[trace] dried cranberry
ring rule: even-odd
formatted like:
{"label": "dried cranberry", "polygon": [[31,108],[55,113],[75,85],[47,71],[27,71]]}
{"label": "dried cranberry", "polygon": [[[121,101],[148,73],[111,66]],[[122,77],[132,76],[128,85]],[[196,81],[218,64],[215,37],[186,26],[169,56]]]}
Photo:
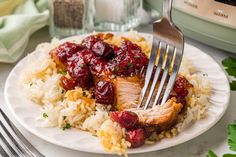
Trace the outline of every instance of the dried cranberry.
{"label": "dried cranberry", "polygon": [[105,59],[110,59],[114,56],[114,52],[112,47],[109,44],[102,41],[97,41],[92,47],[92,49],[96,56],[101,57]]}
{"label": "dried cranberry", "polygon": [[173,86],[174,91],[178,94],[176,95],[179,95],[184,97],[188,95],[188,90],[191,86],[192,88],[192,86],[189,82],[184,76],[178,75],[175,81],[174,88]]}
{"label": "dried cranberry", "polygon": [[66,90],[71,90],[75,88],[76,84],[76,82],[72,79],[70,79],[64,76],[63,75],[60,79],[60,83],[62,87]]}
{"label": "dried cranberry", "polygon": [[112,60],[108,62],[108,64],[111,69],[114,73],[118,75],[122,75],[129,76],[133,74],[141,74],[142,70],[144,70],[146,69],[148,64],[148,60],[147,56],[143,53],[134,54],[129,52],[125,52],[127,53],[121,53]]}
{"label": "dried cranberry", "polygon": [[111,45],[112,49],[113,47],[114,55],[117,56],[121,53],[120,52],[121,48],[115,45]]}
{"label": "dried cranberry", "polygon": [[96,84],[95,89],[95,94],[94,92],[95,96],[96,102],[103,104],[113,104],[114,102],[114,89],[112,83],[107,81],[100,81]]}
{"label": "dried cranberry", "polygon": [[55,50],[56,51],[52,51],[52,53],[56,52],[55,53],[57,54],[53,54],[52,55],[56,55],[56,56],[60,62],[64,64],[65,66],[67,63],[68,58],[69,58],[74,54],[81,50],[85,49],[85,47],[81,45],[73,43],[67,42],[64,43],[58,46]]}
{"label": "dried cranberry", "polygon": [[83,38],[82,45],[83,45],[87,47],[88,49],[92,49],[93,45],[97,42],[102,40],[98,38],[93,35],[92,35],[90,36],[89,36],[84,39]]}
{"label": "dried cranberry", "polygon": [[111,118],[112,120],[117,122],[118,123],[123,127],[127,129],[134,129],[134,128],[138,121],[138,115],[136,113],[128,111],[120,112],[116,111],[111,113]]}
{"label": "dried cranberry", "polygon": [[121,48],[121,49],[127,52],[134,53],[132,54],[137,54],[142,53],[142,51],[140,47],[136,44],[135,44],[128,40],[126,40],[122,43]]}
{"label": "dried cranberry", "polygon": [[100,58],[99,59],[98,57],[94,59],[91,66],[90,65],[90,69],[93,75],[101,75],[103,73],[106,68],[107,63],[106,62],[104,59]]}
{"label": "dried cranberry", "polygon": [[88,49],[84,49],[86,50],[82,50],[80,53],[81,58],[82,57],[84,61],[87,65],[91,65],[95,59],[96,57],[92,51]]}
{"label": "dried cranberry", "polygon": [[82,58],[78,57],[77,59],[72,61],[69,65],[68,69],[69,73],[73,80],[75,80],[78,85],[79,86],[83,88],[89,89],[91,82],[91,75],[89,67],[86,65]]}
{"label": "dried cranberry", "polygon": [[126,140],[131,143],[131,147],[134,148],[136,148],[144,144],[145,140],[145,133],[143,129],[141,128],[139,128],[139,129],[127,131],[126,134]]}

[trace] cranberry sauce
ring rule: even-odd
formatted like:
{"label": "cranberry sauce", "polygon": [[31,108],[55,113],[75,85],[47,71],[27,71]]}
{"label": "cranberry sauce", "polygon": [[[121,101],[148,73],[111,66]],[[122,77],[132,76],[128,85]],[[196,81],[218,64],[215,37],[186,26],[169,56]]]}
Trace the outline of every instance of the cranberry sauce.
{"label": "cranberry sauce", "polygon": [[76,83],[79,86],[83,88],[90,88],[92,80],[92,76],[107,75],[130,76],[134,75],[138,75],[145,70],[148,64],[148,59],[139,46],[127,40],[123,41],[121,47],[119,47],[107,43],[97,36],[92,35],[85,38],[82,42],[82,44],[79,44],[67,42],[60,45],[55,49],[50,52],[55,62],[64,69],[68,70],[71,77]]}

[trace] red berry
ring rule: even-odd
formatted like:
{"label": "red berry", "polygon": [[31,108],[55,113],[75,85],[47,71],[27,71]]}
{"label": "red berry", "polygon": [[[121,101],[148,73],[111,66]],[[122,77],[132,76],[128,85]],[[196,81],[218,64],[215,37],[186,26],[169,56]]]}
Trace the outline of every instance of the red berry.
{"label": "red berry", "polygon": [[106,68],[107,63],[104,59],[100,58],[96,57],[98,58],[95,58],[91,64],[90,69],[93,75],[101,75],[104,71]]}
{"label": "red berry", "polygon": [[117,75],[121,75],[130,76],[134,74],[136,74],[138,75],[146,69],[148,64],[148,59],[146,55],[142,52],[140,47],[137,45],[129,41],[126,41],[122,43],[121,49],[116,49],[115,52],[115,58],[112,60],[108,62],[108,67]]}
{"label": "red berry", "polygon": [[145,140],[145,133],[143,129],[141,128],[139,128],[139,129],[127,131],[126,134],[126,140],[131,143],[131,147],[134,148],[136,148],[144,144]]}
{"label": "red berry", "polygon": [[64,76],[63,75],[60,79],[61,86],[66,90],[71,90],[75,88],[76,84],[76,82],[75,81]]}
{"label": "red berry", "polygon": [[136,125],[138,121],[138,115],[136,113],[128,111],[124,111],[122,112],[114,111],[116,112],[112,112],[111,115],[111,119],[116,122],[120,124],[123,127],[127,129],[131,129],[135,128]]}
{"label": "red berry", "polygon": [[88,49],[92,49],[93,45],[98,41],[100,41],[102,40],[98,38],[93,35],[92,35],[90,36],[89,36],[84,39],[83,38],[82,45],[83,45],[87,47]]}
{"label": "red berry", "polygon": [[96,84],[95,89],[95,96],[96,102],[103,104],[114,104],[114,89],[112,83],[107,81],[100,81]]}
{"label": "red berry", "polygon": [[192,86],[189,82],[184,76],[178,75],[175,81],[175,83],[173,89],[177,94],[178,95],[182,96],[184,97],[188,95],[188,90],[191,86],[192,88]]}
{"label": "red berry", "polygon": [[122,49],[127,52],[129,52],[135,54],[142,53],[142,51],[140,47],[136,44],[135,44],[128,40],[126,40],[122,43],[121,48]]}
{"label": "red berry", "polygon": [[81,57],[82,57],[84,61],[87,65],[91,65],[96,58],[96,57],[92,51],[88,49],[84,49],[86,50],[79,51],[81,52],[79,53]]}
{"label": "red berry", "polygon": [[94,52],[96,56],[101,57],[105,59],[111,59],[114,55],[114,51],[113,49],[109,44],[102,41],[97,41],[92,47],[92,51]]}
{"label": "red berry", "polygon": [[91,73],[89,68],[85,63],[82,58],[78,57],[69,64],[68,69],[70,75],[73,80],[75,80],[78,85],[79,86],[83,88],[89,89],[91,82],[92,78],[91,80]]}
{"label": "red berry", "polygon": [[66,42],[58,46],[55,50],[56,51],[52,51],[53,54],[55,52],[56,54],[55,55],[57,56],[58,60],[64,64],[67,64],[68,57],[69,58],[74,54],[81,50],[85,49],[85,47],[81,45],[74,43]]}

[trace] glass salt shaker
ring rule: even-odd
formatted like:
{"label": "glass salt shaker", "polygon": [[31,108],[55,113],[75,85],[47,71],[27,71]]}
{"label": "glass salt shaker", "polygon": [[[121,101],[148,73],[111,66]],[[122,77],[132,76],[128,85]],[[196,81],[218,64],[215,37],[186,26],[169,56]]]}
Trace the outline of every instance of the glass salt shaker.
{"label": "glass salt shaker", "polygon": [[140,23],[143,5],[143,4],[142,0],[92,0],[89,2],[94,2],[88,5],[94,4],[93,5],[93,10],[91,14],[93,14],[87,17],[93,16],[92,17],[92,24],[95,30],[102,31],[125,31],[129,29],[133,28],[139,25]]}
{"label": "glass salt shaker", "polygon": [[85,15],[86,17],[88,3],[87,0],[50,0],[50,32],[51,36],[57,37],[60,38],[83,33],[86,32],[86,20]]}

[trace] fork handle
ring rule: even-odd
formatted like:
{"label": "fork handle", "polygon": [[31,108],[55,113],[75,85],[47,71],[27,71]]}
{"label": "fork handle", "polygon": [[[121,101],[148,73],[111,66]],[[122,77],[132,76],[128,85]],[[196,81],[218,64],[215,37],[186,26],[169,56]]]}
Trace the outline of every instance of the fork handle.
{"label": "fork handle", "polygon": [[166,18],[171,21],[172,21],[171,15],[171,11],[172,3],[173,0],[163,0],[163,15],[162,16]]}

